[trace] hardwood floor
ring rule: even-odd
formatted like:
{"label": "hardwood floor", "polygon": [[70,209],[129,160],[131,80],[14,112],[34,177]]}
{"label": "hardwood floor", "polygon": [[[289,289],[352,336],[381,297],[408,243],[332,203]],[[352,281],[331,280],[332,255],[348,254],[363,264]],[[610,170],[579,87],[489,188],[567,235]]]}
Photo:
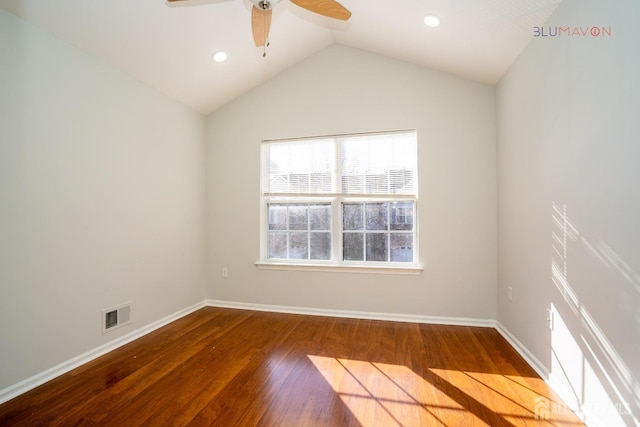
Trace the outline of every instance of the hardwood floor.
{"label": "hardwood floor", "polygon": [[145,426],[376,426],[582,426],[577,416],[562,409],[562,402],[494,329],[293,315],[207,307],[200,310],[16,398],[0,406],[0,426],[74,426],[78,425]]}

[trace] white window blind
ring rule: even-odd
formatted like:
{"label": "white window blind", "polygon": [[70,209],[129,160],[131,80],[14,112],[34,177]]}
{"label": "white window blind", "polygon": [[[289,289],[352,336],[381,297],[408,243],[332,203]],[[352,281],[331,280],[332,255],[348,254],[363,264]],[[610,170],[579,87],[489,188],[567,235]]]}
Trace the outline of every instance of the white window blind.
{"label": "white window blind", "polygon": [[339,140],[339,145],[341,181],[341,193],[350,195],[363,194],[389,195],[404,194],[411,195],[416,194],[416,140],[412,133],[396,133],[392,134],[366,135]]}
{"label": "white window blind", "polygon": [[263,196],[316,195],[417,195],[416,137],[415,132],[406,132],[354,135],[326,138],[264,142],[263,148]]}
{"label": "white window blind", "polygon": [[265,151],[263,170],[265,174],[263,178],[263,191],[264,195],[290,194],[327,194],[335,192],[334,176],[335,164],[335,142],[331,140],[312,140],[277,142],[266,143],[263,147]]}

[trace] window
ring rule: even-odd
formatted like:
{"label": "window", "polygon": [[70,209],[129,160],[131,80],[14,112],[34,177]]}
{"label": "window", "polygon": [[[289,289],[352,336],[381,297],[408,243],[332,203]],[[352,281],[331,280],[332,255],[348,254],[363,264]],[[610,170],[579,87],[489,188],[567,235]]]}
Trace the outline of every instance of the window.
{"label": "window", "polygon": [[262,142],[262,263],[350,266],[386,266],[409,267],[417,265],[417,143],[415,130],[381,133],[270,141]]}

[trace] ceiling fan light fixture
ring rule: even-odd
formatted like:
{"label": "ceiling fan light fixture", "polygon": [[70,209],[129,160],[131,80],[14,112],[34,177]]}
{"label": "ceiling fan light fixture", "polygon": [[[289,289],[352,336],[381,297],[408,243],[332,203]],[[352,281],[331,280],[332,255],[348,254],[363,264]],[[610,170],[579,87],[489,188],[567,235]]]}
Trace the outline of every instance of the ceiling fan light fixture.
{"label": "ceiling fan light fixture", "polygon": [[438,16],[430,14],[430,15],[425,16],[424,21],[425,25],[429,27],[434,28],[438,27],[440,24],[440,19]]}

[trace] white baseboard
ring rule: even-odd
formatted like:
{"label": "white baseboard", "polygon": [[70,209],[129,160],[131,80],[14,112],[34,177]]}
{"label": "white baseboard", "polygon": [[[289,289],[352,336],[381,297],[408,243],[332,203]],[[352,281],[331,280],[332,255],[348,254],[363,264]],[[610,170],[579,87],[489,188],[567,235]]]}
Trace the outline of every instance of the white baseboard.
{"label": "white baseboard", "polygon": [[549,370],[506,328],[506,327],[496,320],[495,325],[496,329],[536,372],[540,377],[546,381],[548,381],[550,374]]}
{"label": "white baseboard", "polygon": [[575,395],[562,384],[513,334],[503,325],[496,320],[495,325],[496,329],[536,372],[545,382],[582,421],[586,422],[585,418],[577,401]]}
{"label": "white baseboard", "polygon": [[491,319],[482,319],[417,315],[390,313],[370,312],[299,307],[246,303],[230,301],[214,300],[205,300],[207,306],[238,309],[308,315],[332,317],[350,318],[376,320],[419,323],[465,326],[486,327],[495,327],[495,320]]}
{"label": "white baseboard", "polygon": [[4,389],[0,390],[0,404],[10,400],[28,391],[99,357],[139,338],[176,320],[189,314],[205,306],[205,302],[203,301],[165,317],[148,325],[113,340],[87,352],[71,359]]}

